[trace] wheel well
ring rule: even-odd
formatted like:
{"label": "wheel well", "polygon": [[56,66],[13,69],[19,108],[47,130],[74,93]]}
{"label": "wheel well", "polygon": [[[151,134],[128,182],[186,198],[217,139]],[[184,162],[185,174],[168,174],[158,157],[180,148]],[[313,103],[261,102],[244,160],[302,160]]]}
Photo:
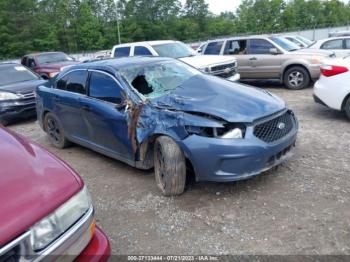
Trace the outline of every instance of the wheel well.
{"label": "wheel well", "polygon": [[41,74],[41,76],[40,74],[41,78],[45,79],[43,80],[48,80],[49,78],[50,77],[46,74]]}
{"label": "wheel well", "polygon": [[341,108],[343,110],[347,101],[350,97],[350,92],[344,99],[342,103]]}
{"label": "wheel well", "polygon": [[[153,167],[154,155],[153,157],[154,147],[155,142],[159,136],[167,136],[163,134],[155,134],[150,137],[140,145],[137,153],[136,154],[136,158],[144,164],[141,165],[145,167],[145,169],[149,169]],[[192,163],[190,159],[185,155],[186,163],[186,184],[191,184],[195,182],[196,180],[196,175],[195,170]]]}
{"label": "wheel well", "polygon": [[282,77],[282,82],[284,81],[285,75],[288,70],[293,67],[301,67],[305,69],[308,74],[308,75],[310,79],[311,80],[312,80],[311,77],[310,73],[306,66],[305,66],[301,64],[290,64],[292,65],[288,65],[284,70]]}

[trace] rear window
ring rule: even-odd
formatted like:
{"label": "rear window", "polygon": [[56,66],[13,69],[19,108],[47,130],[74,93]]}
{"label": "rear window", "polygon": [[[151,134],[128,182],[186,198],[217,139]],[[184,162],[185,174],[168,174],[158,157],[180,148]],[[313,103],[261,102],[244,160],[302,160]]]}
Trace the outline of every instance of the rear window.
{"label": "rear window", "polygon": [[21,65],[17,64],[19,65],[0,65],[0,86],[8,85],[21,82],[36,80],[40,79],[39,78],[36,74],[33,73],[29,70]]}
{"label": "rear window", "polygon": [[119,47],[121,48],[116,48],[114,53],[114,57],[128,57],[130,53],[130,47]]}

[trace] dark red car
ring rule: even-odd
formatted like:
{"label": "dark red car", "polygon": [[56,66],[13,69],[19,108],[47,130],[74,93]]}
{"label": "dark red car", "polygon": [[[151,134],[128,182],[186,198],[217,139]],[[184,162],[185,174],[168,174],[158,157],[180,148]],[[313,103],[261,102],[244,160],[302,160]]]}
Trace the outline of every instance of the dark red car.
{"label": "dark red car", "polygon": [[79,63],[73,59],[73,58],[62,52],[46,52],[44,53],[40,53],[30,54],[23,57],[21,61],[21,64],[28,67],[32,70],[38,74],[44,79],[49,79],[53,77],[59,73],[64,67],[72,65]]}
{"label": "dark red car", "polygon": [[1,201],[0,218],[0,261],[38,261],[42,259],[52,261],[64,255],[67,261],[106,261],[110,254],[110,246],[107,237],[95,224],[94,211],[89,194],[81,178],[66,164],[35,143],[30,142],[21,136],[0,127],[0,197]]}

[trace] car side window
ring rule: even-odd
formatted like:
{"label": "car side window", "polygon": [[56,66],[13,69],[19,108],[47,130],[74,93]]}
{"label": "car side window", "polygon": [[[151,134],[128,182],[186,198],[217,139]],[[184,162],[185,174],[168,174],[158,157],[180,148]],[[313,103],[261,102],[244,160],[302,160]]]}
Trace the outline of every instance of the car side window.
{"label": "car side window", "polygon": [[114,57],[128,57],[130,54],[130,47],[119,47],[121,48],[116,48],[114,53]]}
{"label": "car side window", "polygon": [[36,65],[35,60],[32,58],[28,58],[27,61],[27,66],[30,68],[34,68]]}
{"label": "car side window", "polygon": [[350,49],[350,39],[345,39],[345,47],[346,49]]}
{"label": "car side window", "polygon": [[270,50],[271,48],[275,48],[275,46],[266,40],[262,39],[252,39],[250,40],[249,41],[249,45],[248,54],[270,54]]}
{"label": "car side window", "polygon": [[57,82],[56,87],[58,89],[81,94],[86,94],[86,88],[87,74],[88,76],[87,71],[83,70],[78,70],[80,71],[74,71],[70,73],[63,77]]}
{"label": "car side window", "polygon": [[204,54],[209,55],[219,55],[223,44],[224,42],[225,41],[220,41],[218,42],[212,42],[208,43],[208,44],[204,52]]}
{"label": "car side window", "polygon": [[134,56],[152,56],[152,54],[149,50],[148,48],[141,46],[136,46],[134,50]]}
{"label": "car side window", "polygon": [[335,49],[343,49],[343,41],[342,39],[339,39],[335,40],[331,40],[324,43],[323,44],[321,47],[321,49],[330,49],[328,50]]}
{"label": "car side window", "polygon": [[113,103],[118,104],[122,103],[122,90],[121,88],[115,80],[110,76],[104,73],[94,72],[92,72],[91,75],[90,79],[89,92],[89,96],[94,98]]}
{"label": "car side window", "polygon": [[247,41],[243,40],[230,40],[232,41],[227,41],[224,52],[224,55],[234,55],[232,54],[239,55],[246,54]]}

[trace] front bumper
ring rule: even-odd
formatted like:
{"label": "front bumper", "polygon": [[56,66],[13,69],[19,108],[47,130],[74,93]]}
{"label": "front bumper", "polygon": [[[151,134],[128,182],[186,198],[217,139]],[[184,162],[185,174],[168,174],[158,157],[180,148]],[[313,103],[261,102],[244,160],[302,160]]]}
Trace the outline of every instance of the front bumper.
{"label": "front bumper", "polygon": [[207,181],[224,182],[241,180],[246,179],[259,174],[283,162],[292,156],[292,150],[295,145],[297,137],[298,125],[297,122],[292,130],[284,137],[272,143],[267,143],[254,136],[253,131],[253,126],[248,127],[246,131],[246,137],[243,139],[231,139],[211,138],[192,135],[181,142],[180,145],[191,162],[195,171],[197,181]]}
{"label": "front bumper", "polygon": [[83,251],[75,260],[77,262],[103,262],[107,261],[110,256],[111,252],[110,244],[109,243],[108,239],[104,233],[103,234],[102,230],[97,227],[95,233],[93,237],[88,245]]}
{"label": "front bumper", "polygon": [[0,120],[6,121],[18,118],[22,118],[31,117],[36,115],[36,105],[35,100],[30,101],[26,101],[16,100],[15,101],[7,102],[0,102]]}

